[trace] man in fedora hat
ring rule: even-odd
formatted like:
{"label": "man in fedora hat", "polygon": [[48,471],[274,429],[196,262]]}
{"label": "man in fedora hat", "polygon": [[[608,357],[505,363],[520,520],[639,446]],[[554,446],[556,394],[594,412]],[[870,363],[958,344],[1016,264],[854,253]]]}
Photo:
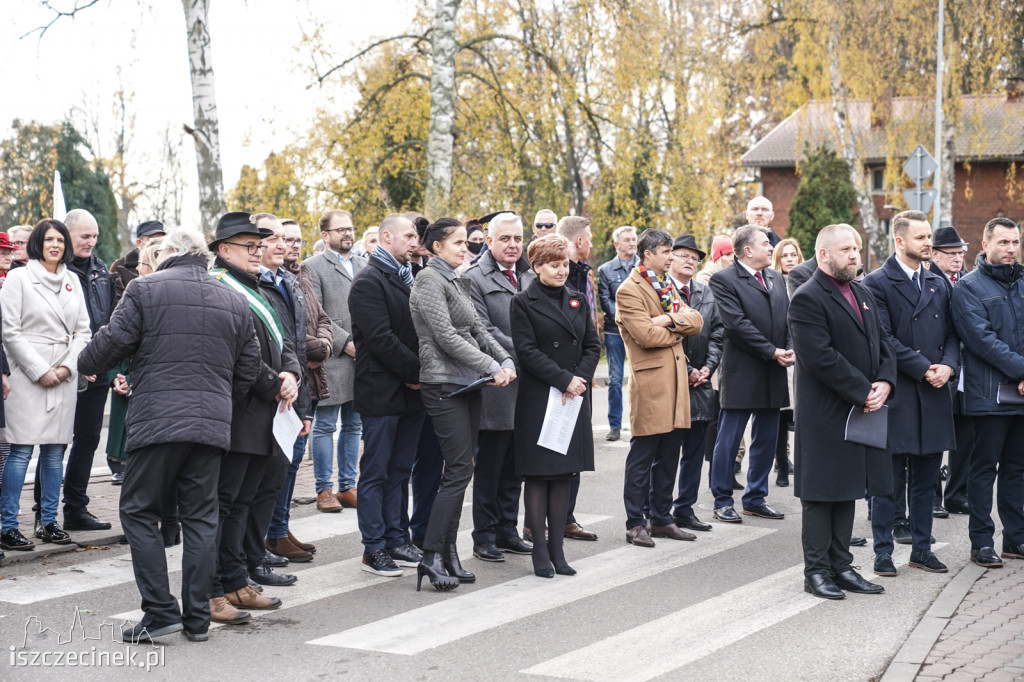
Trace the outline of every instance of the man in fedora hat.
{"label": "man in fedora hat", "polygon": [[704,450],[710,422],[716,417],[718,409],[717,395],[711,384],[711,378],[721,360],[724,338],[724,326],[718,314],[715,300],[709,287],[698,283],[695,278],[700,262],[707,256],[697,245],[693,235],[684,235],[674,239],[672,246],[673,258],[669,266],[669,276],[687,305],[700,313],[704,325],[699,334],[683,337],[682,343],[687,361],[691,425],[684,433],[681,452],[682,456],[678,476],[678,493],[673,505],[673,517],[675,525],[686,530],[711,531],[712,525],[697,518],[694,511],[701,477]]}
{"label": "man in fedora hat", "polygon": [[[974,419],[961,411],[961,394],[956,383],[950,382],[950,389],[954,392],[953,407],[954,432],[957,446],[948,452],[948,469],[944,500],[940,482],[936,491],[936,511],[943,507],[946,513],[968,514],[969,510],[967,498],[967,481],[970,464],[970,455],[975,439]],[[954,226],[944,226],[935,230],[933,237],[932,260],[929,270],[942,277],[949,287],[955,286],[966,273],[965,262],[968,243],[962,240]]]}
{"label": "man in fedora hat", "polygon": [[260,348],[261,366],[256,382],[248,392],[235,400],[232,417],[230,448],[221,461],[218,489],[219,506],[218,545],[218,575],[210,606],[212,621],[232,624],[246,620],[250,616],[234,607],[269,609],[280,607],[280,599],[266,597],[249,586],[247,565],[243,542],[250,507],[269,461],[282,454],[272,432],[275,413],[279,402],[289,408],[298,396],[298,383],[301,370],[290,335],[286,331],[279,316],[261,289],[275,285],[258,277],[261,258],[267,247],[261,240],[274,234],[272,230],[256,228],[248,212],[231,212],[220,218],[210,249],[216,256],[211,276],[229,288],[243,295],[248,303]]}

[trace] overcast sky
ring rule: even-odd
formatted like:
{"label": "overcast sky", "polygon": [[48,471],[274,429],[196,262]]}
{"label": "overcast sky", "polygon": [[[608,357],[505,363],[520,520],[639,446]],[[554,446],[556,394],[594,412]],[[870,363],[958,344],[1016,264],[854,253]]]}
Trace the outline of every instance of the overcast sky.
{"label": "overcast sky", "polygon": [[[192,120],[191,91],[183,10],[180,0],[102,0],[73,19],[61,19],[40,39],[37,34],[19,37],[53,17],[34,0],[2,0],[0,8],[0,137],[10,136],[9,123],[16,118],[52,123],[61,120],[71,107],[86,107],[108,117],[112,98],[120,82],[134,95],[139,144],[157,146],[163,130],[170,124],[177,131]],[[281,147],[301,134],[324,93],[316,87],[307,89],[309,56],[299,45],[304,29],[310,29],[313,14],[324,17],[337,37],[330,40],[338,54],[350,54],[374,38],[405,31],[414,13],[416,0],[211,0],[210,20],[225,188],[235,185],[242,164],[259,165],[270,150]],[[190,185],[195,186],[195,167],[192,140],[186,139],[183,167]],[[52,0],[56,6],[71,7],[75,0]],[[190,209],[196,199],[188,198],[185,205]],[[350,102],[334,102],[341,108]]]}

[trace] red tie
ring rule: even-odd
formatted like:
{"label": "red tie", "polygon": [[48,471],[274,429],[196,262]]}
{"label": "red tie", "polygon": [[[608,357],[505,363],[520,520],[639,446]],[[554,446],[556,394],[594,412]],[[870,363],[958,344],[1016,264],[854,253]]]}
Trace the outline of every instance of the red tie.
{"label": "red tie", "polygon": [[690,288],[688,284],[682,287],[682,292],[688,305],[690,301]]}
{"label": "red tie", "polygon": [[754,273],[756,278],[761,285],[766,291],[768,290],[764,280],[760,271],[757,271]]}
{"label": "red tie", "polygon": [[517,288],[517,282],[514,270],[509,269],[502,271],[514,288]]}

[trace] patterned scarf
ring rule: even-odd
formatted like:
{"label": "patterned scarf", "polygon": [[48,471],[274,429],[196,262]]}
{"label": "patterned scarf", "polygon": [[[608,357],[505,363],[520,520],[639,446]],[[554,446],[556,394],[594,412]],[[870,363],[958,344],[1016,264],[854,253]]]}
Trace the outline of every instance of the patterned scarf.
{"label": "patterned scarf", "polygon": [[372,256],[378,259],[401,277],[411,291],[414,281],[411,266],[407,263],[401,266],[393,255],[385,249],[378,243],[372,251]]}
{"label": "patterned scarf", "polygon": [[667,278],[655,276],[645,267],[643,263],[639,263],[635,270],[652,286],[659,298],[663,310],[667,313],[678,312],[678,301],[673,298],[673,289],[672,285]]}

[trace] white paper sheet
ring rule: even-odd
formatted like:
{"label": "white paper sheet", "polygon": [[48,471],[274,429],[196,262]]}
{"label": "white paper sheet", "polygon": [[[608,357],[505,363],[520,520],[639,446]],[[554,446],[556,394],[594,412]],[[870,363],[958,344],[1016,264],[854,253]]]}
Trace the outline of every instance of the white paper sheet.
{"label": "white paper sheet", "polygon": [[563,406],[562,401],[562,392],[552,387],[550,391],[544,419],[537,445],[565,455],[569,447],[583,401],[581,396],[566,400]]}
{"label": "white paper sheet", "polygon": [[302,421],[298,417],[294,410],[290,407],[282,413],[280,410],[280,402],[273,423],[273,434],[282,451],[283,455],[291,462],[293,448],[299,433],[303,426]]}

